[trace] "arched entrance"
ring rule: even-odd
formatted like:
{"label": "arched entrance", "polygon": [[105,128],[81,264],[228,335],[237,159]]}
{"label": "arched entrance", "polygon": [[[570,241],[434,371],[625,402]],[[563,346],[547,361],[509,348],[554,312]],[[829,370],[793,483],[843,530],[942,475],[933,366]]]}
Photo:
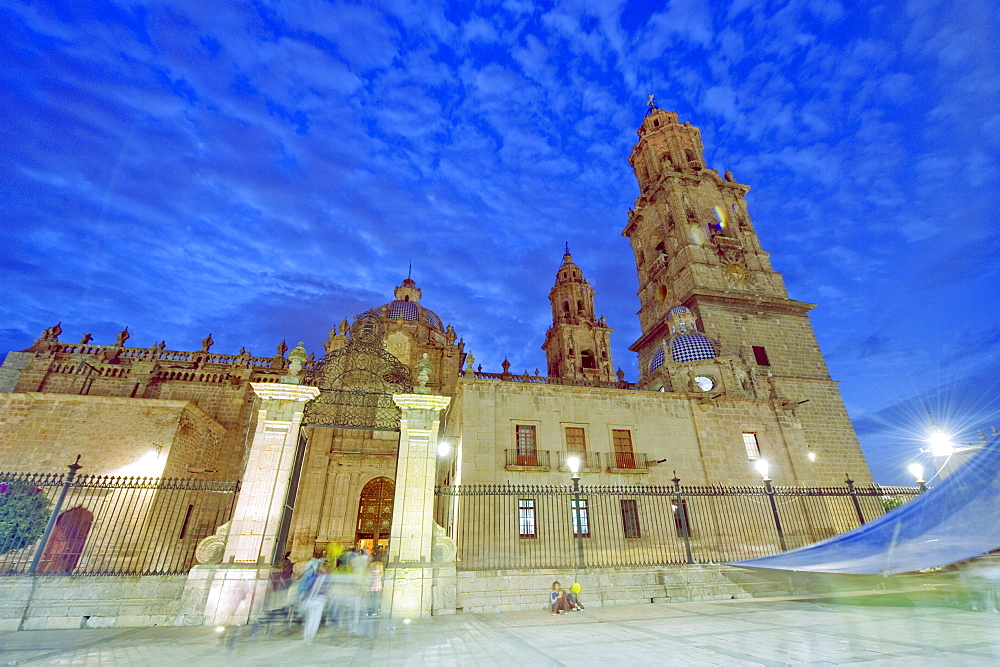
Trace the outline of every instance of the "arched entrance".
{"label": "arched entrance", "polygon": [[62,513],[57,519],[53,531],[42,557],[38,571],[49,574],[68,574],[74,570],[81,556],[93,519],[92,513],[85,508],[79,506]]}
{"label": "arched entrance", "polygon": [[368,482],[362,489],[358,512],[355,542],[372,551],[376,549],[384,549],[388,544],[389,532],[391,523],[394,492],[394,481],[386,477],[377,477]]}

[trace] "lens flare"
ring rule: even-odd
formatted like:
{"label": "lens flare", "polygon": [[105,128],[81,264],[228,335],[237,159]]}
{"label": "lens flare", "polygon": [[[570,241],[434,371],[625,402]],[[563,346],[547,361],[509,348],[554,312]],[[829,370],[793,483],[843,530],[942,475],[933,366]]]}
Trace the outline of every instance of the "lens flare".
{"label": "lens flare", "polygon": [[728,226],[727,224],[725,212],[722,207],[718,205],[714,207],[714,211],[717,222],[717,227],[720,229],[724,229]]}

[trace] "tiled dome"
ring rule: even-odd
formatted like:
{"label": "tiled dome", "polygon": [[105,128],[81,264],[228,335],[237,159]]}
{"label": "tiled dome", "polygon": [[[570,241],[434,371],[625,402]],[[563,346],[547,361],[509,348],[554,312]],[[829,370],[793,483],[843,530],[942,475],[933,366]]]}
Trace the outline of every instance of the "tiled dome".
{"label": "tiled dome", "polygon": [[414,302],[398,300],[394,300],[389,305],[389,310],[388,317],[391,319],[402,319],[410,321],[419,321],[420,317],[420,307]]}
{"label": "tiled dome", "polygon": [[650,372],[656,371],[663,364],[665,359],[665,355],[662,347],[656,350],[650,363]]}
{"label": "tiled dome", "polygon": [[682,362],[711,359],[715,358],[718,354],[717,344],[700,332],[693,332],[675,335],[670,343],[673,361]]}
{"label": "tiled dome", "polygon": [[672,307],[668,314],[669,315],[678,315],[687,314],[691,311],[686,307],[682,305]]}
{"label": "tiled dome", "polygon": [[387,308],[386,318],[391,320],[422,321],[443,332],[444,327],[439,317],[432,311],[413,301],[395,300],[388,304],[373,309],[368,312],[380,317]]}

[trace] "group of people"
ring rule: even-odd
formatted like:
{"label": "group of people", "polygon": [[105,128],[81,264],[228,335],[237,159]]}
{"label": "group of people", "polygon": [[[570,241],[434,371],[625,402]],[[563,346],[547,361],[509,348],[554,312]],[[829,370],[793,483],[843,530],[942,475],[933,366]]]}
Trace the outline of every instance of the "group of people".
{"label": "group of people", "polygon": [[579,597],[580,593],[582,589],[580,583],[573,583],[569,591],[562,588],[559,581],[554,581],[550,595],[551,611],[552,615],[561,614],[571,611],[583,611],[584,609]]}
{"label": "group of people", "polygon": [[381,597],[384,565],[364,548],[352,547],[345,550],[337,543],[331,543],[325,551],[319,551],[305,566],[296,583],[292,581],[293,566],[287,554],[281,571],[274,574],[271,580],[272,608],[285,609],[302,619],[304,639],[309,643],[314,639],[321,623],[325,621],[328,625],[342,627],[355,634],[366,635],[370,629],[364,620],[380,613]]}

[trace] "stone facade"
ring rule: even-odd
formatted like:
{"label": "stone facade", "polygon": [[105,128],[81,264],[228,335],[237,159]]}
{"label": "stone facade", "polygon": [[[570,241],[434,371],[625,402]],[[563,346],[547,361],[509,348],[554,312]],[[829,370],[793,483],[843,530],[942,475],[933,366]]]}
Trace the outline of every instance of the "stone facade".
{"label": "stone facade", "polygon": [[47,393],[0,393],[0,461],[5,472],[61,471],[78,454],[82,454],[86,474],[161,477],[210,476],[218,471],[224,457],[220,450],[226,429],[191,402],[182,400],[162,400]]}
{"label": "stone facade", "polygon": [[[777,485],[840,485],[846,472],[861,485],[872,481],[836,385],[829,374],[807,316],[813,305],[791,300],[754,231],[744,197],[749,187],[705,167],[699,130],[652,106],[643,120],[631,159],[641,190],[623,232],[632,245],[638,274],[641,335],[630,347],[639,356],[640,376],[634,385],[614,372],[608,322],[596,315],[593,290],[567,250],[549,295],[554,321],[544,336],[547,376],[513,375],[506,359],[501,373],[483,373],[453,328],[422,304],[422,292],[409,276],[395,288],[394,300],[365,312],[357,321],[378,324],[380,348],[400,361],[418,394],[451,402],[440,416],[440,442],[426,442],[424,455],[443,443],[442,456],[424,456],[420,484],[569,483],[565,462],[570,453],[582,456],[584,484],[669,485],[675,474],[687,484],[760,484],[752,460],[766,457]],[[210,334],[197,351],[167,350],[164,342],[146,349],[126,347],[127,329],[111,344],[61,342],[62,327],[47,328],[29,350],[10,353],[0,371],[0,446],[0,470],[59,472],[79,452],[87,474],[130,474],[129,466],[155,452],[143,474],[267,480],[282,500],[287,489],[297,498],[286,541],[294,561],[303,561],[331,541],[385,546],[393,501],[397,518],[415,491],[399,472],[400,432],[302,421],[296,415],[270,416],[269,386],[279,393],[298,379],[283,341],[272,356],[214,354]],[[246,563],[245,573],[199,574],[204,596],[212,596],[212,576],[260,584],[263,569],[282,545],[258,540],[262,531],[247,529],[236,536],[226,556]],[[469,593],[468,582],[486,575],[460,573],[456,584],[435,581],[432,606],[443,611]],[[331,329],[325,347],[329,356],[346,349],[357,336],[345,320]],[[430,574],[450,567],[439,563],[398,576],[419,578],[425,595]],[[289,454],[303,442],[301,474],[291,476]],[[278,540],[271,498],[264,532]],[[305,360],[302,378],[307,385],[319,359]],[[281,456],[265,457],[269,442]],[[429,536],[421,528],[421,555]],[[239,546],[248,534],[255,544]]]}

